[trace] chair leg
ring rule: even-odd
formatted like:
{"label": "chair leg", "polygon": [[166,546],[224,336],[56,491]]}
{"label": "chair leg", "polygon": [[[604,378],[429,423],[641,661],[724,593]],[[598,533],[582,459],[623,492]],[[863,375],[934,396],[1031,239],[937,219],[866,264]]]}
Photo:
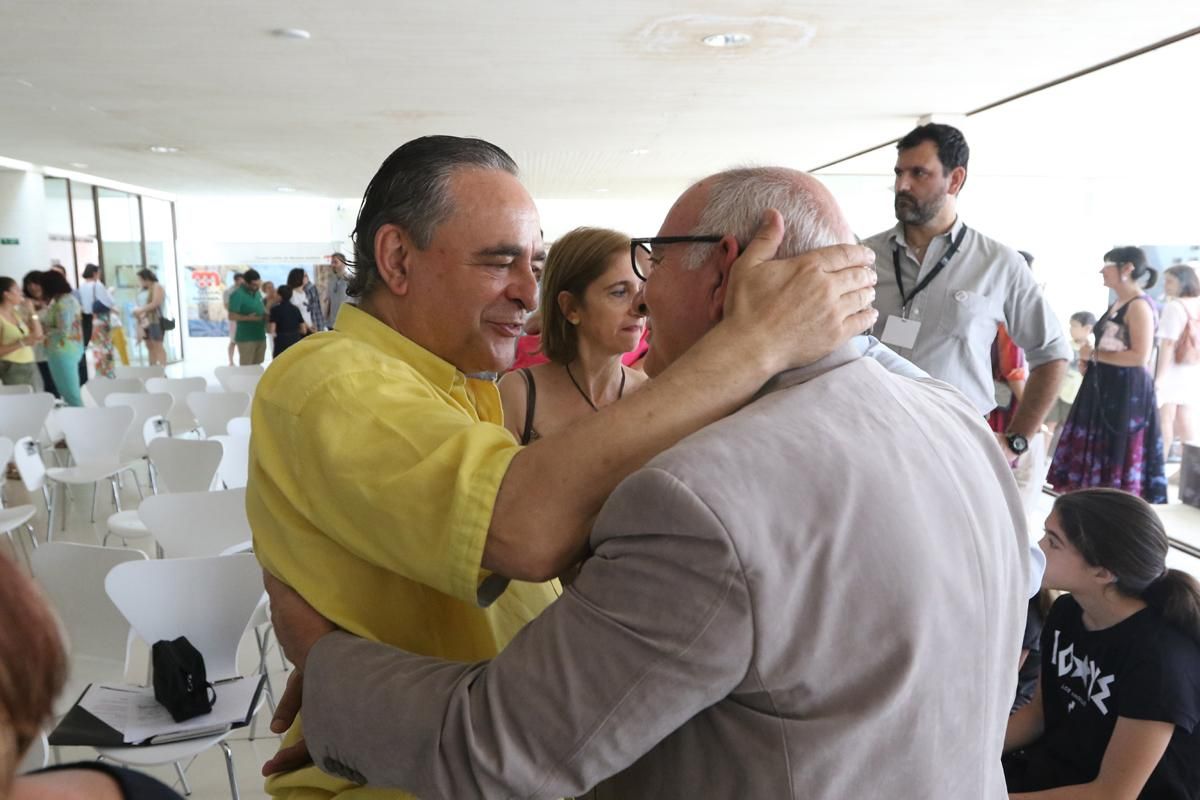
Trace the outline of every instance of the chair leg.
{"label": "chair leg", "polygon": [[141,487],[140,482],[135,470],[131,468],[129,472],[134,481],[135,487],[139,495],[139,499],[144,499],[144,495]]}
{"label": "chair leg", "polygon": [[120,493],[118,487],[118,481],[115,476],[109,479],[109,480],[112,497],[115,508],[118,513],[122,511],[120,500]]}
{"label": "chair leg", "polygon": [[191,796],[191,788],[186,778],[185,772],[178,761],[173,764],[174,765],[183,790],[183,794],[186,796]]}
{"label": "chair leg", "polygon": [[151,491],[153,495],[157,495],[159,492],[156,477],[156,470],[152,462],[147,460],[147,469],[150,486]]}
{"label": "chair leg", "polygon": [[223,740],[219,744],[225,756],[232,800],[240,800],[240,796],[237,785],[234,766],[232,750],[227,742]]}
{"label": "chair leg", "polygon": [[25,529],[29,539],[34,550],[38,549],[39,545],[33,525],[30,523],[26,523]]}
{"label": "chair leg", "polygon": [[93,486],[91,512],[91,523],[95,523],[97,497],[98,491],[98,482],[94,482]]}

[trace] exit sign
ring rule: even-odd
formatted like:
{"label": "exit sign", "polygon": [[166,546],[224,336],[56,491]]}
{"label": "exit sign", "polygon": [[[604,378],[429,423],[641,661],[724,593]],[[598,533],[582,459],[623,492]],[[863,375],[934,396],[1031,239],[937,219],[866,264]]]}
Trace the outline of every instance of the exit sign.
{"label": "exit sign", "polygon": [[0,238],[0,245],[19,245],[19,238]]}

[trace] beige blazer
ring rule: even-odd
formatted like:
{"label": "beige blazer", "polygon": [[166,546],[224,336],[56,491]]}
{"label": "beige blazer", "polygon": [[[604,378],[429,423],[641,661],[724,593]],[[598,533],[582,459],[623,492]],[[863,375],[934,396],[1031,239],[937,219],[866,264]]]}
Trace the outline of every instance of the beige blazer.
{"label": "beige blazer", "polygon": [[592,534],[593,554],[567,592],[489,663],[462,664],[415,656],[339,633],[323,638],[311,652],[304,688],[305,729],[318,767],[376,785],[404,787],[423,798],[557,798],[595,788],[597,798],[680,800],[727,798],[862,800],[877,798],[1002,800],[1006,795],[999,757],[1013,695],[1026,606],[1026,533],[1016,485],[991,432],[965,397],[944,383],[893,376],[849,346],[811,367],[780,375],[753,404],[681,442],[623,482],[606,504]]}

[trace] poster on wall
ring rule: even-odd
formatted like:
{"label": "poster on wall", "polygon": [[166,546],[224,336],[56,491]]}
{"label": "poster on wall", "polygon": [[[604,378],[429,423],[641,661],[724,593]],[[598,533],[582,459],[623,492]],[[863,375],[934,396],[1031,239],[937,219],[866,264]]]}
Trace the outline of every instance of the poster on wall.
{"label": "poster on wall", "polygon": [[306,265],[273,263],[266,264],[209,265],[185,267],[185,283],[188,331],[190,337],[227,337],[229,333],[228,316],[224,304],[224,293],[233,283],[233,275],[252,268],[259,272],[264,285],[269,282],[276,287],[286,284],[288,272],[298,266],[304,268],[311,280],[317,269],[317,265],[311,264]]}

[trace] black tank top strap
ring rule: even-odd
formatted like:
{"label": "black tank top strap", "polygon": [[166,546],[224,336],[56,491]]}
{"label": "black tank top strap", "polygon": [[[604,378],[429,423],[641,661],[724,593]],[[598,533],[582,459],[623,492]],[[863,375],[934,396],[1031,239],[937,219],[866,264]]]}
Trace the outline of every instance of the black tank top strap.
{"label": "black tank top strap", "polygon": [[536,384],[529,368],[521,368],[521,372],[527,385],[527,403],[526,414],[521,439],[521,444],[525,445],[529,444],[533,436],[533,424],[536,402]]}

